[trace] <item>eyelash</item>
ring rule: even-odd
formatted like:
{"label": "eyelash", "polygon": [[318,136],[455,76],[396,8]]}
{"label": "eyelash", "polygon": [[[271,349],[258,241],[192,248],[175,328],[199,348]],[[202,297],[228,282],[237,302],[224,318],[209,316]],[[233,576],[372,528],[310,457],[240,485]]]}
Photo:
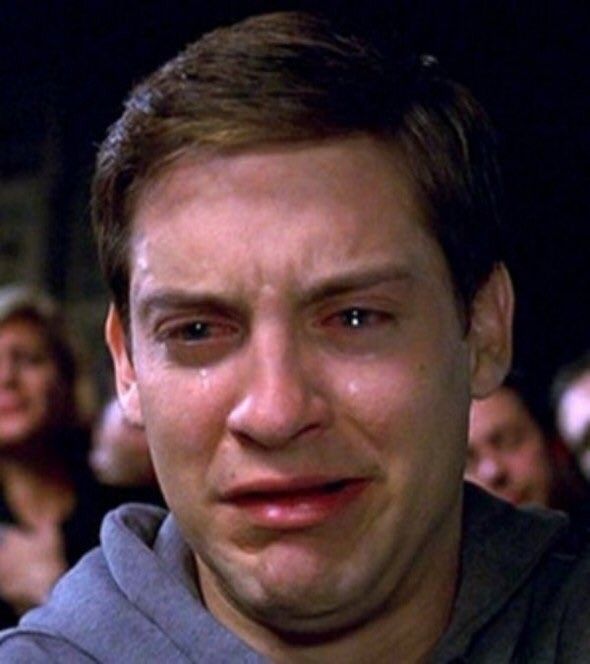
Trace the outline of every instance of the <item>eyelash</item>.
{"label": "eyelash", "polygon": [[[174,340],[189,344],[195,344],[206,341],[213,340],[223,337],[238,334],[238,330],[237,326],[230,323],[211,320],[196,320],[175,325],[165,329],[158,335],[161,340]],[[194,331],[198,333],[193,336]]]}
{"label": "eyelash", "polygon": [[[201,318],[189,319],[163,325],[156,332],[156,340],[161,343],[170,359],[181,364],[192,365],[196,364],[201,365],[215,363],[238,348],[247,332],[239,321],[214,316],[209,318],[205,315]],[[310,332],[326,347],[331,347],[339,352],[356,353],[377,349],[388,338],[387,333],[398,320],[394,313],[383,308],[352,306],[353,307],[332,308],[324,313],[318,312]]]}

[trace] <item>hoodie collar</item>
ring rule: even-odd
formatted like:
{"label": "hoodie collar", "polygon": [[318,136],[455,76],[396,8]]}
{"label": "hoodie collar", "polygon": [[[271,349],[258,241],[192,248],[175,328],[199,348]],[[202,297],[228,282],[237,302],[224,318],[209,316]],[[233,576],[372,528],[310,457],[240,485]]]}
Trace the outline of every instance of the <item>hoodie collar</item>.
{"label": "hoodie collar", "polygon": [[450,624],[434,653],[433,661],[447,661],[460,658],[477,632],[506,605],[509,600],[528,580],[539,562],[553,542],[559,538],[567,527],[568,519],[563,514],[546,510],[531,508],[516,508],[504,501],[494,497],[473,485],[465,482],[460,577],[460,581]]}

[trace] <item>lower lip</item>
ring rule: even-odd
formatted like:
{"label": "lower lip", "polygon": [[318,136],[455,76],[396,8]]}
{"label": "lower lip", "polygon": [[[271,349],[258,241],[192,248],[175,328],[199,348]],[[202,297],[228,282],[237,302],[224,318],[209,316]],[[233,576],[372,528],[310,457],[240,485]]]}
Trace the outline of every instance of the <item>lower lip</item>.
{"label": "lower lip", "polygon": [[241,497],[233,500],[230,504],[239,509],[241,513],[246,514],[249,520],[257,526],[277,530],[295,530],[317,526],[329,520],[356,501],[368,486],[368,481],[362,480],[355,480],[348,483],[336,491],[328,491],[321,488],[280,493],[272,493]]}
{"label": "lower lip", "polygon": [[4,392],[0,395],[0,412],[9,412],[22,409],[24,406],[23,400],[12,392],[6,392],[2,391]]}
{"label": "lower lip", "polygon": [[7,416],[15,414],[18,414],[24,410],[22,406],[18,404],[0,403],[0,415]]}

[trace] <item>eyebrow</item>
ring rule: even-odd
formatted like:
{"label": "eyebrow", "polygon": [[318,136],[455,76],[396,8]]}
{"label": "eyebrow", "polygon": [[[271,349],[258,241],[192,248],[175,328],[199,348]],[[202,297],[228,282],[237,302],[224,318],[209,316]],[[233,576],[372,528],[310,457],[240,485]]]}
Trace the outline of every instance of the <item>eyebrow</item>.
{"label": "eyebrow", "polygon": [[140,298],[139,305],[139,316],[142,320],[148,317],[151,311],[174,311],[183,310],[206,309],[223,313],[240,311],[244,309],[243,303],[233,297],[222,296],[207,292],[189,292],[173,289],[159,289],[150,293],[144,298]]}
{"label": "eyebrow", "polygon": [[305,303],[312,303],[356,291],[367,289],[372,287],[389,283],[403,283],[410,284],[416,281],[416,276],[410,269],[399,266],[386,266],[336,275],[322,280],[317,284],[312,286],[305,294],[304,299]]}
{"label": "eyebrow", "polygon": [[[303,287],[302,304],[309,305],[330,298],[388,283],[413,283],[417,276],[408,268],[387,266],[335,275],[322,280],[308,288]],[[164,288],[155,290],[139,300],[139,318],[146,319],[151,311],[207,309],[223,313],[242,313],[245,309],[243,298],[225,294],[219,294],[207,291],[203,292],[189,292],[172,288]]]}

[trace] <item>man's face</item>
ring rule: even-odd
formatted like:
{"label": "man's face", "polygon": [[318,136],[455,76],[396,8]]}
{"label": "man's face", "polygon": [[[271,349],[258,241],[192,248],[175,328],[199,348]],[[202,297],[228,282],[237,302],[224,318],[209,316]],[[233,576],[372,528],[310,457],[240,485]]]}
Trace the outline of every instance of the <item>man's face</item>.
{"label": "man's face", "polygon": [[144,422],[157,473],[166,498],[195,554],[202,579],[241,612],[284,629],[306,629],[315,623],[334,628],[368,614],[405,584],[412,586],[420,575],[435,573],[437,552],[452,549],[458,539],[463,465],[470,390],[475,364],[472,338],[463,334],[446,264],[438,246],[419,224],[420,213],[395,155],[367,137],[270,149],[177,164],[140,195],[135,214],[131,252],[131,362],[125,352],[120,321],[112,312],[106,329],[117,365],[120,392],[129,416]]}
{"label": "man's face", "polygon": [[582,375],[566,390],[561,399],[557,411],[557,423],[561,436],[576,457],[580,467],[586,478],[590,480],[590,371]]}
{"label": "man's face", "polygon": [[501,388],[484,400],[473,402],[470,415],[469,444],[466,471],[467,478],[514,504],[532,503],[548,506],[550,494],[551,476],[546,444],[541,430],[515,392],[506,388]]}

